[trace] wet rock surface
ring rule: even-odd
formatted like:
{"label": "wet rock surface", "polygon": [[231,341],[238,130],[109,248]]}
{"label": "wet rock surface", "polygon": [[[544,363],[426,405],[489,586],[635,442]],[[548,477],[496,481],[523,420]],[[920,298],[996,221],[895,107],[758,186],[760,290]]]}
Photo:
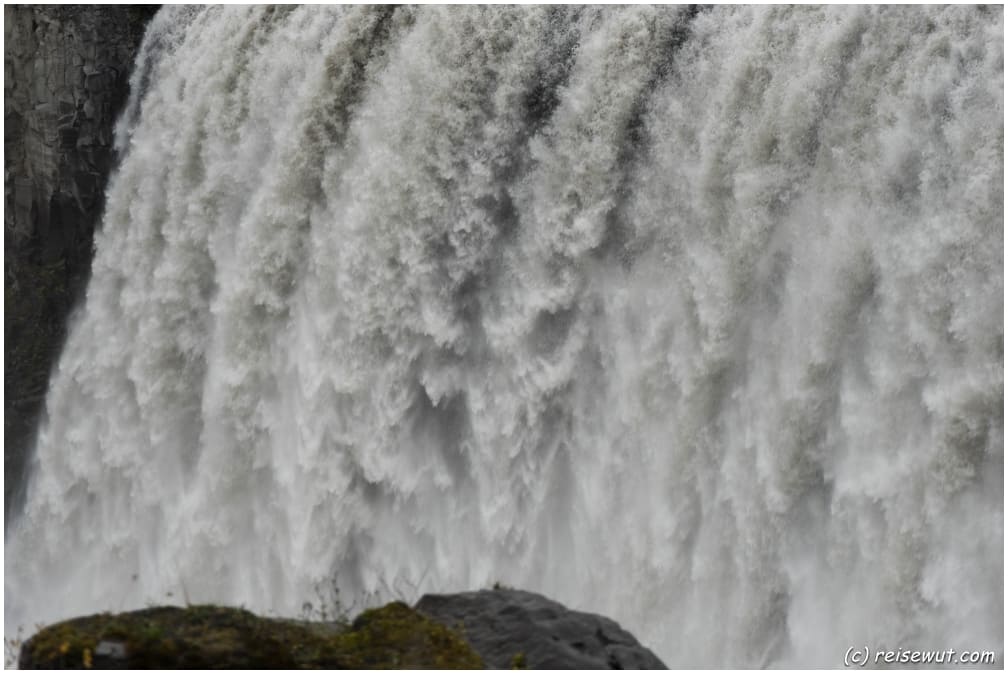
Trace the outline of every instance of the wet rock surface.
{"label": "wet rock surface", "polygon": [[458,630],[480,655],[489,668],[504,669],[518,668],[541,669],[666,669],[665,665],[648,649],[643,646],[629,633],[612,620],[599,615],[571,610],[541,595],[519,590],[503,588],[444,595],[426,595],[416,604],[417,611],[448,627]]}

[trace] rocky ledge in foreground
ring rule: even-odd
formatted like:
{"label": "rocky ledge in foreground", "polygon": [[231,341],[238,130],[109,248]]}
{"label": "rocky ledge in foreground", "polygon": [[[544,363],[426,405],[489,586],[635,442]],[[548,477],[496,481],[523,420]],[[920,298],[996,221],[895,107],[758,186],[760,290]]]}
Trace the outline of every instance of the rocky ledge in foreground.
{"label": "rocky ledge in foreground", "polygon": [[104,614],[74,619],[46,627],[24,644],[18,661],[21,668],[67,669],[280,668],[367,669],[371,668],[438,669],[517,668],[664,668],[662,662],[613,621],[598,615],[572,611],[540,595],[508,588],[466,593],[424,596],[413,609],[398,601],[363,613],[350,623],[312,622],[258,617],[245,610],[214,606],[162,607],[117,614]]}
{"label": "rocky ledge in foreground", "polygon": [[526,667],[532,669],[666,669],[665,665],[649,650],[612,620],[599,615],[571,610],[556,602],[537,594],[518,590],[498,589],[443,595],[426,595],[415,605],[418,611],[446,626],[453,626],[461,630],[465,638],[480,655],[488,668],[505,669]]}

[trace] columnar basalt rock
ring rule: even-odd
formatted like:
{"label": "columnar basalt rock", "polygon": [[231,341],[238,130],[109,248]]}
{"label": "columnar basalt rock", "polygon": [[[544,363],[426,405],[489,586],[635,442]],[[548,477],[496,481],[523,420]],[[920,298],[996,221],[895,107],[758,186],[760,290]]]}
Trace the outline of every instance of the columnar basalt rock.
{"label": "columnar basalt rock", "polygon": [[81,294],[91,261],[93,232],[103,207],[105,185],[114,162],[114,127],[119,111],[127,99],[130,70],[146,24],[158,6],[21,6],[5,6],[5,111],[5,483],[5,502],[8,513],[23,481],[26,454],[45,395],[49,374],[64,338],[68,315],[76,297]]}

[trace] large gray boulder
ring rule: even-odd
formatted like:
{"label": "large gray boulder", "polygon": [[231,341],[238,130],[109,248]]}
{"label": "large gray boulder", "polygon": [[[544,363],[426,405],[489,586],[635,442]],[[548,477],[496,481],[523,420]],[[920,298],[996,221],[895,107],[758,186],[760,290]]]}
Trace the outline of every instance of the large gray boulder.
{"label": "large gray boulder", "polygon": [[490,668],[501,669],[521,668],[536,669],[666,669],[665,665],[648,649],[643,646],[629,633],[612,620],[599,615],[571,610],[556,602],[534,593],[511,589],[496,589],[445,595],[424,595],[416,605],[417,611],[448,627],[458,629]]}

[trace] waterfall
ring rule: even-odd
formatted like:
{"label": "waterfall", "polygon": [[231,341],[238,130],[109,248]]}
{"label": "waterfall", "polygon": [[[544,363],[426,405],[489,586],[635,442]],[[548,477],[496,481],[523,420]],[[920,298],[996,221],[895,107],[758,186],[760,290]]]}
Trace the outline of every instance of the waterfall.
{"label": "waterfall", "polygon": [[347,607],[505,583],[615,618],[672,666],[840,666],[848,647],[992,649],[1003,655],[1003,7],[617,7],[165,6],[148,27],[117,136],[121,161],[110,183],[89,286],[50,384],[25,498],[6,538],[5,630],[77,615],[166,603],[225,602],[276,615],[297,615],[322,583],[335,582]]}

